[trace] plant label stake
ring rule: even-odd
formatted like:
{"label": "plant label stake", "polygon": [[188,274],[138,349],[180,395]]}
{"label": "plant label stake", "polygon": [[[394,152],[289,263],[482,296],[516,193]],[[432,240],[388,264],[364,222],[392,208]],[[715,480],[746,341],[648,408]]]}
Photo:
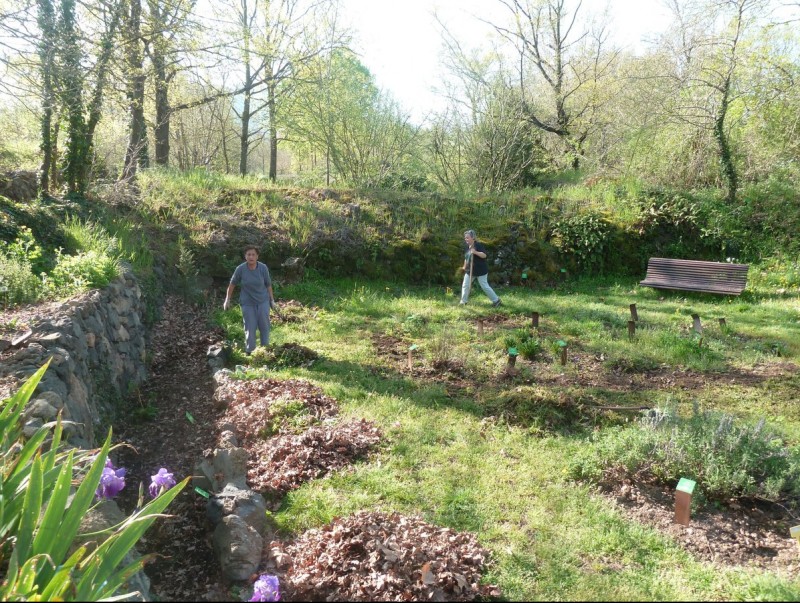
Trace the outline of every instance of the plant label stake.
{"label": "plant label stake", "polygon": [[639,320],[636,306],[636,303],[632,303],[629,307],[630,309],[631,317],[633,321],[637,321]]}
{"label": "plant label stake", "polygon": [[697,314],[692,314],[693,323],[693,327],[694,331],[699,335],[702,335],[702,326],[699,315]]}
{"label": "plant label stake", "polygon": [[540,316],[538,312],[532,312],[531,319],[532,317],[532,327],[538,329],[539,327],[539,318]]}
{"label": "plant label stake", "polygon": [[505,372],[508,376],[514,375],[516,371],[515,367],[516,359],[518,352],[516,348],[512,347],[508,349],[508,353],[507,364]]}
{"label": "plant label stake", "polygon": [[210,493],[206,491],[199,487],[194,487],[194,491],[200,495],[206,498],[210,498]]}
{"label": "plant label stake", "polygon": [[484,333],[484,321],[481,319],[479,319],[478,322],[478,335],[481,335],[481,337]]}
{"label": "plant label stake", "polygon": [[187,411],[186,411],[185,415],[188,421],[192,424],[196,423],[195,422],[195,419],[192,414]]}
{"label": "plant label stake", "polygon": [[564,366],[567,364],[567,344],[562,339],[557,342],[561,349],[560,358],[561,365]]}
{"label": "plant label stake", "polygon": [[635,320],[629,320],[627,323],[628,327],[628,331],[629,339],[633,340],[636,330],[636,324]]}
{"label": "plant label stake", "polygon": [[417,349],[418,346],[415,344],[413,344],[409,347],[408,352],[408,369],[411,370],[413,366],[413,351]]}
{"label": "plant label stake", "polygon": [[675,497],[675,522],[685,526],[689,526],[690,518],[691,496],[696,485],[695,481],[685,478],[681,478],[676,488]]}
{"label": "plant label stake", "polygon": [[790,530],[790,537],[797,540],[799,545],[800,545],[800,525],[789,528],[791,529]]}

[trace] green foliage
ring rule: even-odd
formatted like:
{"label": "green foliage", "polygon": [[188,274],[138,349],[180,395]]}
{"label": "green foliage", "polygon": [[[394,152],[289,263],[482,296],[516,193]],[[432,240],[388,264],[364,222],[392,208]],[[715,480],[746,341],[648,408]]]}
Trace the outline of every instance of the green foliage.
{"label": "green foliage", "polygon": [[280,432],[284,432],[299,433],[306,429],[313,423],[314,419],[308,408],[304,402],[300,400],[294,400],[280,399],[270,404],[269,411],[269,418],[266,424],[259,432],[262,437],[268,438]]}
{"label": "green foliage", "polygon": [[569,434],[580,431],[590,418],[590,411],[569,395],[560,395],[545,388],[524,386],[513,390],[500,392],[497,396],[486,401],[485,408],[486,415],[500,418],[512,424],[526,427],[529,433],[540,436],[555,433]]}
{"label": "green foliage", "polygon": [[800,449],[788,446],[782,438],[766,429],[764,419],[753,425],[742,425],[730,414],[707,411],[701,412],[696,408],[691,416],[685,419],[670,409],[656,409],[649,411],[632,426],[609,429],[595,436],[591,446],[583,450],[573,459],[570,470],[574,477],[599,481],[606,475],[619,471],[639,479],[650,478],[668,486],[674,486],[682,476],[697,481],[706,499],[725,502],[734,497],[760,497],[775,501],[800,493]]}
{"label": "green foliage", "polygon": [[268,367],[277,369],[291,367],[306,366],[310,366],[320,357],[317,353],[310,349],[300,345],[291,343],[286,344],[265,346],[257,346],[251,353],[249,357],[249,364],[253,367]]}
{"label": "green foliage", "polygon": [[53,426],[44,426],[27,441],[22,434],[24,408],[50,363],[37,371],[12,397],[3,401],[0,413],[0,443],[2,480],[0,484],[0,570],[4,577],[0,590],[0,600],[57,601],[93,601],[117,595],[129,578],[142,569],[147,559],[143,558],[122,567],[124,559],[146,531],[188,482],[188,478],[146,505],[104,535],[98,546],[92,548],[84,544],[78,527],[93,503],[111,446],[111,433],[99,451],[64,449],[61,444],[62,428],[60,420]]}
{"label": "green foliage", "polygon": [[178,240],[178,262],[176,267],[179,275],[179,286],[183,296],[187,299],[191,299],[195,294],[197,289],[197,278],[199,275],[199,271],[196,265],[194,254],[187,245],[185,239],[181,236]]}
{"label": "green foliage", "polygon": [[33,272],[37,274],[41,273],[47,265],[44,259],[44,251],[35,238],[30,228],[24,225],[19,227],[16,239],[12,242],[5,242],[0,240],[0,253],[20,263],[28,264]]}
{"label": "green foliage", "polygon": [[17,258],[0,253],[0,289],[6,288],[0,295],[0,303],[12,305],[35,302],[40,296],[42,292],[42,281],[32,272],[30,263]]}
{"label": "green foliage", "polygon": [[56,265],[45,280],[45,286],[48,296],[55,298],[62,298],[71,296],[90,288],[101,288],[106,286],[113,280],[119,276],[121,270],[118,259],[94,250],[90,250],[73,256],[56,253]]}
{"label": "green foliage", "polygon": [[605,265],[605,255],[608,249],[609,239],[611,229],[608,220],[594,213],[588,213],[575,215],[559,221],[554,225],[552,231],[553,243],[563,254],[574,259],[580,268],[588,270],[598,269],[602,271]]}

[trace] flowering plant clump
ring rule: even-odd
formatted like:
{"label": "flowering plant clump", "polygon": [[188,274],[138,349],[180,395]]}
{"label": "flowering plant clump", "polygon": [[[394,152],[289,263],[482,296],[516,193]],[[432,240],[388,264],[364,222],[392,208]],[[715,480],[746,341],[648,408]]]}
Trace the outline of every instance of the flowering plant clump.
{"label": "flowering plant clump", "polygon": [[280,600],[279,583],[277,576],[262,574],[254,584],[254,590],[252,598],[248,601],[255,602],[268,602]]}
{"label": "flowering plant clump", "polygon": [[149,488],[149,492],[152,498],[155,498],[175,485],[176,483],[172,473],[168,472],[166,468],[160,468],[157,474],[151,476],[151,484]]}
{"label": "flowering plant clump", "polygon": [[108,459],[102,472],[100,482],[95,494],[97,499],[111,499],[117,495],[125,486],[125,482],[126,468],[120,468],[118,469],[113,466],[112,460]]}

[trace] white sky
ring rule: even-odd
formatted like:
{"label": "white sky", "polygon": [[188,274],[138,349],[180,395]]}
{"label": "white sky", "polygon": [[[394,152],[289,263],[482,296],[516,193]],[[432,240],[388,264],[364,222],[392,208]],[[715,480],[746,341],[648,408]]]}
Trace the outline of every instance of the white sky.
{"label": "white sky", "polygon": [[[341,0],[345,19],[357,33],[355,48],[361,51],[361,61],[375,76],[378,86],[390,92],[404,110],[411,113],[413,121],[418,122],[430,111],[443,108],[441,98],[432,91],[443,75],[439,67],[439,56],[442,46],[438,27],[431,13],[435,8],[443,21],[459,41],[474,41],[474,46],[481,45],[491,29],[472,15],[496,22],[511,13],[497,0]],[[608,4],[615,43],[634,49],[641,46],[642,38],[659,30],[666,25],[667,14],[659,0],[583,0],[581,13],[600,13]]]}

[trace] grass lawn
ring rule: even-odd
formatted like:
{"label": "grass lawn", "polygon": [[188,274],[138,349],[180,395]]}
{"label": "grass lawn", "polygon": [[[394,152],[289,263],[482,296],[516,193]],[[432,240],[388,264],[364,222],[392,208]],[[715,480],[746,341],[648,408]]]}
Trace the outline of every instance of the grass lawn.
{"label": "grass lawn", "polygon": [[[275,288],[278,301],[297,300],[303,305],[284,308],[291,321],[274,321],[272,344],[299,343],[323,355],[312,367],[271,371],[270,376],[307,379],[341,402],[343,416],[371,419],[385,432],[385,444],[379,453],[350,470],[313,481],[290,493],[273,519],[281,530],[292,535],[362,509],[418,515],[433,523],[475,533],[494,556],[485,581],[498,584],[507,600],[800,600],[800,580],[794,575],[715,565],[695,558],[667,535],[630,520],[591,485],[570,479],[570,460],[607,427],[635,420],[637,412],[587,413],[574,421],[525,422],[495,411],[498,399],[519,394],[572,402],[575,409],[596,406],[670,406],[680,414],[691,414],[693,408],[724,411],[753,424],[762,418],[794,448],[800,439],[799,379],[795,364],[800,351],[800,298],[795,294],[775,294],[755,288],[736,298],[639,289],[635,281],[585,280],[551,291],[496,287],[504,306],[495,310],[478,288],[466,307],[459,307],[453,290],[361,281],[310,279],[300,284]],[[238,309],[216,315],[234,343],[241,346],[243,336]],[[514,376],[505,375],[509,348],[526,345],[531,357],[517,356]],[[628,336],[629,305],[636,302],[639,319],[633,339]],[[699,314],[703,325],[702,336],[693,331],[691,314]],[[541,313],[539,330],[530,328],[533,311]],[[238,347],[233,362],[247,364]],[[412,369],[407,369],[408,350],[413,344]],[[562,366],[560,351],[566,345],[568,362]]]}

